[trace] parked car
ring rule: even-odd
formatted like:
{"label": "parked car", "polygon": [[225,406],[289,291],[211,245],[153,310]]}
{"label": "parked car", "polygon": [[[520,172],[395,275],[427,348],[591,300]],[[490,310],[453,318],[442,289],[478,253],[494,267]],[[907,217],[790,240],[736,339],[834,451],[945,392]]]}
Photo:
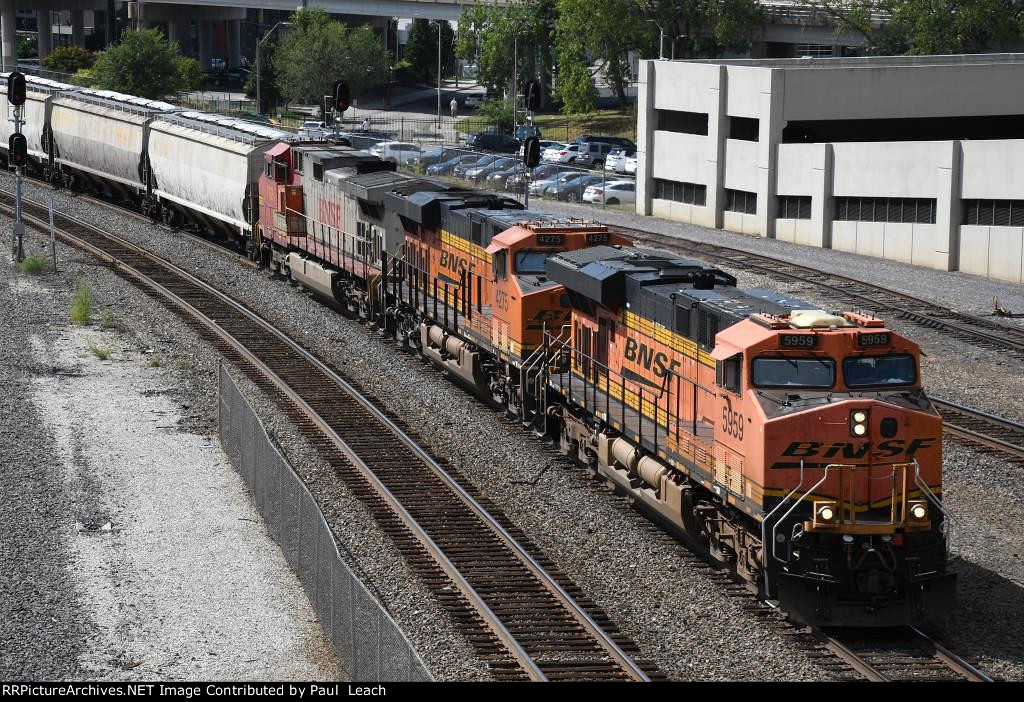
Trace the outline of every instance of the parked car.
{"label": "parked car", "polygon": [[563,148],[550,148],[545,151],[542,158],[546,161],[557,163],[571,163],[576,162],[580,154],[580,144],[569,144],[561,146]]}
{"label": "parked car", "polygon": [[446,161],[464,152],[459,149],[449,147],[439,146],[429,150],[422,151],[415,161],[416,165],[426,168],[432,165]]}
{"label": "parked car", "polygon": [[431,165],[426,168],[426,175],[431,176],[451,176],[456,167],[462,164],[467,164],[471,162],[476,162],[481,156],[475,153],[460,153],[460,154],[441,162]]}
{"label": "parked car", "polygon": [[590,185],[602,182],[602,177],[597,175],[589,174],[583,174],[566,180],[556,184],[547,189],[544,195],[560,200],[574,202],[581,201],[584,190]]}
{"label": "parked car", "polygon": [[521,145],[519,140],[507,135],[490,132],[485,132],[471,135],[467,140],[467,146],[471,148],[497,152],[502,153],[514,153],[518,151]]}
{"label": "parked car", "polygon": [[626,157],[624,171],[627,174],[635,175],[637,167],[637,156]]}
{"label": "parked car", "polygon": [[471,94],[466,96],[463,102],[465,107],[470,108],[478,107],[481,103],[502,97],[500,95],[487,91],[489,92]]}
{"label": "parked car", "polygon": [[547,195],[549,190],[562,184],[567,181],[578,177],[585,174],[578,170],[564,170],[554,174],[544,179],[531,182],[529,190],[530,194],[543,196]]}
{"label": "parked car", "polygon": [[331,134],[331,130],[329,130],[324,122],[310,121],[302,122],[297,134],[298,138],[304,140],[323,140],[328,138]]}
{"label": "parked car", "polygon": [[604,167],[606,171],[621,173],[625,173],[625,163],[627,158],[636,155],[636,150],[622,147],[611,149],[608,154],[605,161]]}
{"label": "parked car", "polygon": [[540,129],[533,125],[529,124],[525,124],[517,127],[514,134],[515,138],[522,142],[527,138],[532,137],[541,137],[541,133]]}
{"label": "parked car", "polygon": [[567,144],[560,142],[542,142],[540,151],[542,161],[554,161],[554,153],[567,147]]}
{"label": "parked car", "polygon": [[615,147],[611,144],[606,142],[590,141],[591,142],[578,143],[578,154],[574,161],[590,166],[597,167],[603,167],[606,158],[611,149]]}
{"label": "parked car", "polygon": [[585,202],[610,204],[610,205],[635,203],[635,182],[631,180],[620,180],[594,184],[589,186],[584,190],[582,198]]}
{"label": "parked car", "polygon": [[416,158],[423,152],[418,145],[405,142],[393,141],[377,143],[369,149],[369,153],[382,159],[399,165],[411,165]]}
{"label": "parked car", "polygon": [[[555,174],[564,172],[564,170],[560,165],[550,163],[541,165],[533,169],[531,177],[533,181],[543,180]],[[510,191],[517,192],[522,192],[526,181],[526,169],[522,170],[510,176],[505,183],[505,188]]]}
{"label": "parked car", "polygon": [[466,172],[473,168],[482,167],[500,157],[494,154],[476,154],[474,158],[459,164],[454,168],[451,175],[460,178],[467,178]]}
{"label": "parked car", "polygon": [[622,137],[594,135],[580,135],[574,141],[581,144],[594,142],[607,143],[619,147],[635,149],[637,145],[630,140]]}
{"label": "parked car", "polygon": [[466,171],[466,178],[471,179],[476,183],[486,180],[489,175],[496,172],[512,167],[517,160],[509,156],[503,158],[497,158],[486,164],[474,167]]}
{"label": "parked car", "polygon": [[491,172],[487,177],[487,188],[507,188],[507,184],[510,178],[526,171],[525,165],[515,158],[513,164],[502,169]]}

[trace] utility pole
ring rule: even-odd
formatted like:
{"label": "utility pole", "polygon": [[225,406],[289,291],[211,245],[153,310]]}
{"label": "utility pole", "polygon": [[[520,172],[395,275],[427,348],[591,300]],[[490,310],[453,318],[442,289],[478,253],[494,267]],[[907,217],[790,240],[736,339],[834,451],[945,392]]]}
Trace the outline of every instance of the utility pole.
{"label": "utility pole", "polygon": [[441,23],[445,20],[438,20],[438,53],[437,76],[437,119],[438,131],[441,127],[441,45],[441,40],[442,34]]}

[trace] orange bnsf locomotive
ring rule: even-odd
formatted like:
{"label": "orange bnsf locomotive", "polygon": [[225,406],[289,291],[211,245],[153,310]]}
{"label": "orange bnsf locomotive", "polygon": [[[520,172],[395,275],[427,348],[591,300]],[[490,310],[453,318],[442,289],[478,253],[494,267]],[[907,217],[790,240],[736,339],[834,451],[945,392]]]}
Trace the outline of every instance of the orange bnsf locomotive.
{"label": "orange bnsf locomotive", "polygon": [[736,289],[734,279],[717,270],[663,253],[629,248],[600,247],[553,256],[547,263],[548,277],[566,287],[573,309],[571,325],[548,334],[549,358],[569,357],[547,380],[560,403],[562,448],[590,465],[656,517],[704,543],[714,558],[729,564],[767,599],[778,600],[789,614],[802,621],[819,625],[884,626],[924,622],[946,611],[954,599],[955,575],[947,571],[946,515],[941,503],[941,421],[919,383],[919,346],[886,328],[881,320],[849,312],[837,316],[768,291]]}
{"label": "orange bnsf locomotive", "polygon": [[872,318],[850,313],[836,316],[766,291],[738,290],[732,276],[692,261],[629,247],[629,240],[599,225],[525,211],[516,200],[492,193],[457,190],[442,182],[395,173],[379,160],[351,149],[320,144],[271,148],[260,187],[261,221],[253,241],[262,259],[317,293],[366,318],[440,366],[483,398],[561,441],[562,448],[633,497],[639,507],[704,544],[712,556],[730,565],[764,596],[804,622],[844,626],[883,626],[927,621],[950,606],[956,577],[946,570],[945,514],[941,502],[941,422],[919,384],[918,347]]}

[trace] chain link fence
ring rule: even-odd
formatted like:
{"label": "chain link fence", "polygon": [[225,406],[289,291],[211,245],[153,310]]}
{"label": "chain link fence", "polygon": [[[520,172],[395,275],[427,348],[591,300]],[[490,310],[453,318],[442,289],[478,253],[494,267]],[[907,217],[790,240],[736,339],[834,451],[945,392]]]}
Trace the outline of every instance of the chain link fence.
{"label": "chain link fence", "polygon": [[330,528],[312,495],[273,443],[241,390],[221,362],[219,369],[219,434],[222,445],[232,464],[243,477],[270,533],[298,577],[341,664],[353,680],[390,682],[401,681],[432,681],[431,676],[411,644],[394,621],[341,559]]}

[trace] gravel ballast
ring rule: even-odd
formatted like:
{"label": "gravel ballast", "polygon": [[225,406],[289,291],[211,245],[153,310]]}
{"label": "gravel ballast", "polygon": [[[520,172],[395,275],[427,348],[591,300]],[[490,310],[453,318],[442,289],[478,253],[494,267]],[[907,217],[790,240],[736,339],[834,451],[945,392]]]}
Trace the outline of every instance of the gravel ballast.
{"label": "gravel ballast", "polygon": [[[653,536],[646,522],[618,506],[608,494],[512,423],[486,409],[436,372],[359,325],[341,317],[266,273],[239,266],[222,254],[137,219],[56,192],[55,198],[66,211],[109,227],[214,282],[227,292],[240,296],[387,403],[388,408],[422,431],[435,453],[457,465],[552,557],[671,677],[678,679],[820,679],[829,677],[786,638],[766,629],[701,572],[688,569],[675,546]],[[959,653],[982,656],[1009,678],[1024,678],[1024,667],[1014,645],[1003,645],[1024,623],[1021,607],[981,624],[970,617],[975,592],[984,580],[980,572],[1005,574],[1009,592],[1020,591],[1021,575],[1001,561],[1021,552],[1021,536],[1010,535],[992,542],[979,532],[974,540],[963,539],[961,602],[955,614]],[[951,507],[963,512],[963,521],[983,525],[1002,524],[1003,514],[986,499],[959,497],[976,488],[986,497],[1021,500],[1020,490],[1009,475],[1002,489],[991,481],[979,481],[972,470],[979,463],[973,450],[950,448],[947,454],[947,490]],[[977,363],[964,355],[969,346],[947,339],[948,353],[929,356],[925,385],[932,388],[935,377],[945,377],[951,391],[964,383],[955,378],[982,378]],[[290,455],[309,458],[280,426],[272,426]],[[993,394],[987,409],[1006,414],[1016,405],[1008,396]]]}
{"label": "gravel ballast", "polygon": [[[177,344],[171,325],[154,324],[161,338],[144,340],[155,320],[171,315],[127,283],[75,252],[61,246],[61,274],[21,274],[4,255],[0,303],[6,311],[2,368],[4,397],[0,410],[3,439],[0,501],[3,527],[0,674],[5,680],[334,680],[345,679],[300,585],[252,505],[242,479],[230,465],[209,425],[208,407],[202,407],[203,422],[192,409],[197,394],[188,390],[194,356],[188,344]],[[73,286],[87,280],[96,306],[89,326],[71,326],[67,316]],[[38,237],[29,237],[29,252],[41,248]],[[10,231],[10,220],[0,218],[3,231]]]}

